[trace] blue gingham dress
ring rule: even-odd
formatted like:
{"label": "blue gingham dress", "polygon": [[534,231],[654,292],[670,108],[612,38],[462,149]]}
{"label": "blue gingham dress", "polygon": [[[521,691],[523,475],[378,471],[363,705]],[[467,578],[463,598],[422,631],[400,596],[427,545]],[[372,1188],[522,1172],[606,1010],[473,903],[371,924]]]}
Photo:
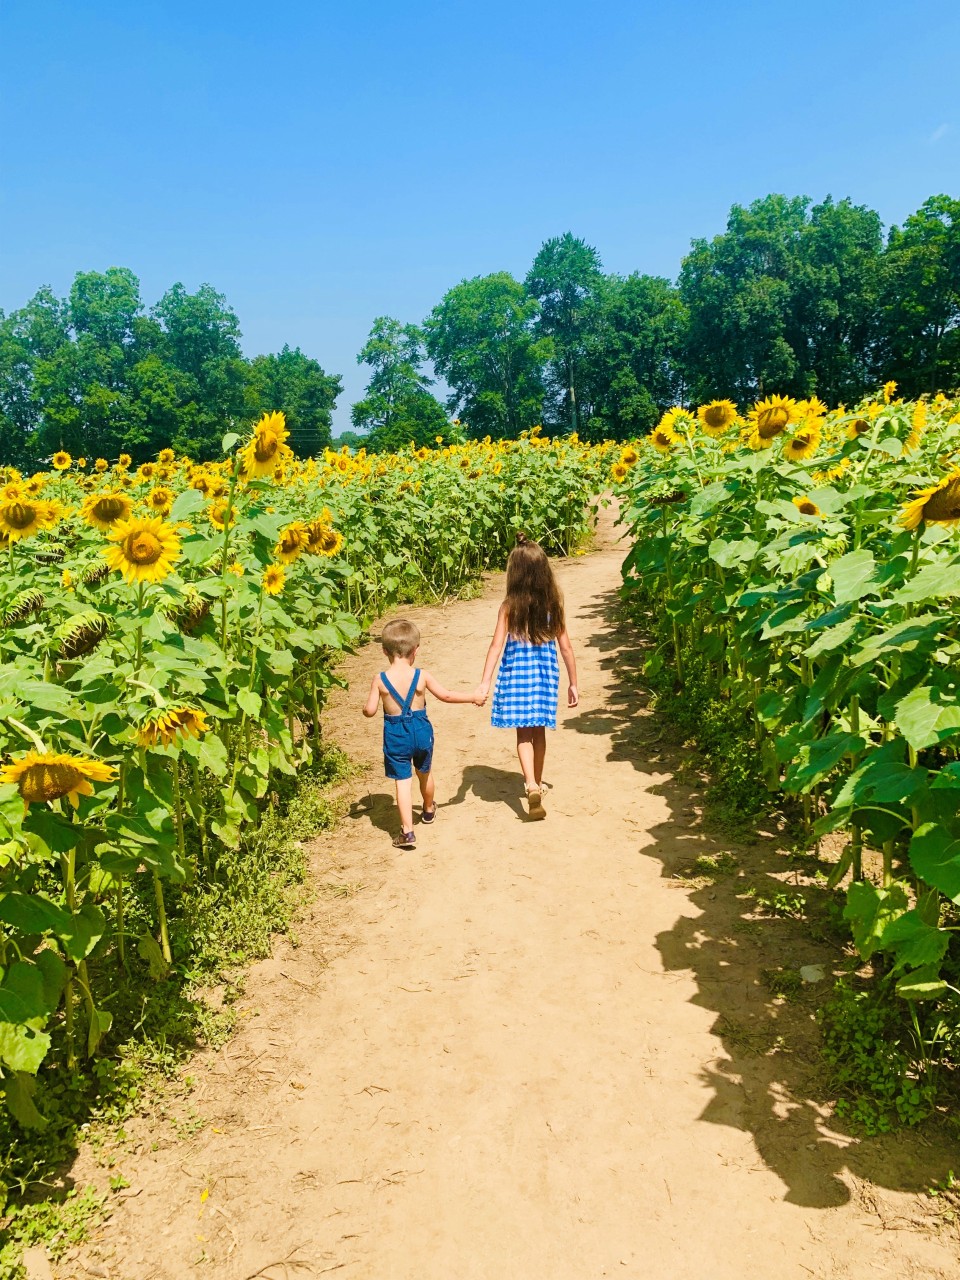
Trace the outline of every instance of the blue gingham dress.
{"label": "blue gingham dress", "polygon": [[508,635],[501,660],[492,702],[491,722],[493,727],[510,728],[541,726],[555,729],[559,678],[559,666],[555,641],[536,644]]}

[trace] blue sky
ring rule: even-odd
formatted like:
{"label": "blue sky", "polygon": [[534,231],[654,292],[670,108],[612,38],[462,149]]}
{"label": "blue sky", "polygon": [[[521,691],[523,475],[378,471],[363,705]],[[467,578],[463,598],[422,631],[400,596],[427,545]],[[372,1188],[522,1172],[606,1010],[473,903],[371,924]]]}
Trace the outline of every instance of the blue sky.
{"label": "blue sky", "polygon": [[296,344],[346,380],[335,429],[345,429],[366,377],[354,360],[376,314],[418,321],[459,279],[506,268],[522,278],[542,240],[569,229],[598,247],[607,270],[674,275],[692,237],[721,232],[730,206],[772,192],[853,198],[878,210],[887,224],[900,221],[932,193],[960,194],[960,106],[956,77],[960,43],[960,4],[929,0],[912,11],[891,0],[596,2],[526,0],[342,1],[263,0],[0,0],[0,308],[18,307],[43,283],[65,293],[75,271],[127,265],[139,275],[148,304],[178,279],[191,289],[207,280],[225,294],[239,316],[248,355]]}

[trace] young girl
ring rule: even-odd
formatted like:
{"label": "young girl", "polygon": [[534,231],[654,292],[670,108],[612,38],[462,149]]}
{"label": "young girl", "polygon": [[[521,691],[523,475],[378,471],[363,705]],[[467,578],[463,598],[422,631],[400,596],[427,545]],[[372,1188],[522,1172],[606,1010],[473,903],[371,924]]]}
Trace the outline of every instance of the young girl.
{"label": "young girl", "polygon": [[496,626],[477,693],[485,700],[498,659],[503,654],[493,698],[491,722],[494,727],[516,728],[518,756],[524,780],[530,818],[545,818],[542,778],[546,746],[546,728],[555,728],[559,675],[557,646],[568,676],[568,707],[578,705],[576,662],[565,622],[562,597],[547,556],[539,545],[520,534],[507,562],[506,597],[499,610]]}

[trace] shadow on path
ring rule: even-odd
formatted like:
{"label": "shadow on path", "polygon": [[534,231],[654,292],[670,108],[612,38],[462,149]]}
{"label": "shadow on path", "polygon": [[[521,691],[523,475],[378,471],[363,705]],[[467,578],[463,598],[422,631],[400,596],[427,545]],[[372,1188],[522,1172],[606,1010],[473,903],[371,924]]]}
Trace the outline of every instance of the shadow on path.
{"label": "shadow on path", "polygon": [[[702,789],[674,778],[684,759],[673,730],[650,712],[642,681],[642,664],[646,651],[638,631],[623,621],[618,594],[612,591],[597,597],[595,608],[580,616],[592,618],[598,628],[587,644],[602,651],[601,666],[614,677],[604,706],[567,719],[566,726],[584,734],[611,734],[610,760],[629,762],[640,774],[672,775],[651,790],[667,799],[671,817],[648,832],[653,841],[639,856],[659,858],[666,879],[685,871],[699,855],[732,854],[736,860],[732,874],[689,880],[688,896],[701,913],[694,918],[683,916],[656,939],[665,971],[691,970],[697,985],[696,1004],[716,1014],[712,1029],[726,1053],[703,1065],[701,1077],[714,1093],[701,1119],[750,1131],[763,1160],[785,1182],[787,1202],[824,1209],[845,1204],[853,1194],[842,1173],[899,1191],[922,1192],[956,1160],[943,1137],[906,1130],[875,1138],[855,1139],[830,1115],[814,1011],[830,993],[830,971],[839,972],[843,956],[840,937],[816,922],[826,892],[806,882],[800,887],[799,861],[765,832],[749,844],[705,830],[701,821]],[[752,888],[762,895],[801,894],[813,919],[758,919]],[[799,967],[824,962],[828,980],[809,986],[799,984]],[[787,999],[775,995],[777,976],[785,974],[796,979]],[[811,859],[802,860],[809,875]]]}

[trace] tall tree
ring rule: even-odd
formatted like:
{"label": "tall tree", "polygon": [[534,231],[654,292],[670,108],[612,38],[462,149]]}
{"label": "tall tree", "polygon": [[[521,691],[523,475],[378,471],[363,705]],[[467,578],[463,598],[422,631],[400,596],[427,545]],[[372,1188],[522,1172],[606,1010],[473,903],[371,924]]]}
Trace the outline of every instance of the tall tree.
{"label": "tall tree", "polygon": [[597,250],[568,232],[544,242],[526,278],[526,289],[539,302],[539,313],[536,323],[538,334],[552,340],[554,352],[548,371],[548,383],[555,397],[554,417],[571,431],[580,431],[582,391],[581,368],[588,341],[597,324],[596,295],[603,281],[602,264]]}
{"label": "tall tree", "polygon": [[687,313],[676,288],[667,279],[637,274],[626,277],[606,276],[596,293],[596,321],[586,343],[579,367],[583,387],[582,402],[591,406],[591,415],[581,427],[582,436],[589,440],[624,439],[649,431],[665,409],[683,400],[685,390],[682,367],[686,339]]}
{"label": "tall tree", "polygon": [[285,414],[291,445],[300,456],[311,456],[320,453],[331,441],[332,413],[342,388],[341,376],[326,374],[318,361],[305,355],[300,349],[284,345],[280,353],[256,356],[246,370],[245,409],[249,416],[258,417],[264,412],[282,410]]}
{"label": "tall tree", "polygon": [[357,357],[357,362],[368,366],[372,370],[365,397],[352,406],[351,419],[354,426],[368,432],[367,447],[376,451],[395,451],[407,445],[432,445],[437,437],[450,438],[450,424],[444,408],[429,389],[434,383],[422,369],[426,358],[423,332],[417,325],[403,324],[391,317],[379,317],[374,320],[368,340]]}
{"label": "tall tree", "polygon": [[888,374],[896,379],[905,395],[956,389],[960,384],[960,201],[942,194],[929,198],[916,213],[908,217],[903,227],[891,228],[884,263],[884,351]]}
{"label": "tall tree", "polygon": [[544,366],[554,353],[551,339],[536,335],[532,327],[539,305],[509,273],[502,272],[463,281],[448,292],[424,323],[427,350],[437,371],[452,389],[447,408],[466,420],[468,433],[474,437],[516,438],[522,431],[541,423],[544,400]]}

